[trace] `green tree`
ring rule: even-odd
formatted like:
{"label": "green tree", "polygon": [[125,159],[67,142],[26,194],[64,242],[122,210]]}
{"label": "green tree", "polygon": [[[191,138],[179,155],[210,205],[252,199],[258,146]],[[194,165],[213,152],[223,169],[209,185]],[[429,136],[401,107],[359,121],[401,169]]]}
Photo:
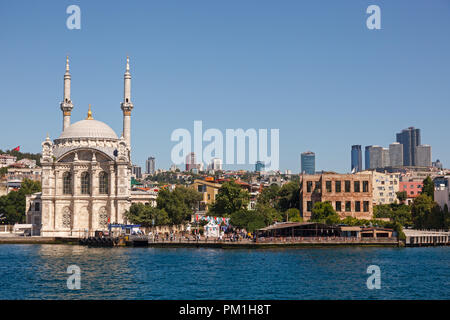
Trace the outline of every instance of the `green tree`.
{"label": "green tree", "polygon": [[290,208],[283,213],[283,217],[286,222],[302,222],[303,220],[301,216],[300,217],[300,213],[299,209],[295,208]]}
{"label": "green tree", "polygon": [[161,210],[165,210],[168,215],[171,224],[181,224],[189,220],[194,211],[193,210],[196,203],[202,199],[202,195],[195,190],[181,186],[177,186],[174,191],[172,191],[165,189],[160,190],[158,195],[157,202],[157,208]]}
{"label": "green tree", "polygon": [[0,177],[4,177],[7,173],[8,171],[8,167],[3,167],[1,168],[0,169]]}
{"label": "green tree", "polygon": [[257,201],[257,203],[274,207],[276,206],[276,202],[278,198],[278,194],[280,190],[280,187],[276,184],[272,184],[272,185],[268,187],[263,189],[262,191],[259,195]]}
{"label": "green tree", "polygon": [[256,230],[267,226],[267,217],[264,213],[256,211],[250,211],[243,209],[235,212],[231,214],[230,224],[238,228],[243,228],[250,232],[254,232]]}
{"label": "green tree", "polygon": [[300,186],[298,181],[291,181],[282,186],[278,193],[278,209],[283,212],[289,209],[294,208],[300,208]]}
{"label": "green tree", "polygon": [[428,217],[431,213],[436,204],[434,202],[432,198],[426,194],[422,194],[417,197],[414,200],[411,207],[412,221],[415,228],[427,228],[429,219]]}
{"label": "green tree", "polygon": [[24,223],[26,219],[26,215],[25,211],[26,207],[26,196],[36,192],[41,192],[41,186],[40,182],[35,181],[27,179],[22,180],[21,188],[17,191],[12,191],[8,194],[4,196],[0,197],[0,216],[3,217],[3,222],[7,224]]}
{"label": "green tree", "polygon": [[131,223],[135,224],[139,224],[145,227],[149,227],[153,226],[153,221],[155,222],[154,226],[168,225],[170,222],[169,216],[165,210],[156,208],[149,205],[145,205],[141,203],[135,203],[131,205],[129,210],[125,212],[125,216]]}
{"label": "green tree", "polygon": [[247,190],[242,189],[235,181],[231,180],[223,183],[217,194],[215,202],[211,205],[209,211],[213,214],[217,216],[229,216],[233,213],[241,210],[247,208],[249,202],[250,196]]}
{"label": "green tree", "polygon": [[316,202],[313,207],[312,210],[311,221],[319,222],[329,224],[336,224],[340,222],[340,220],[339,216],[329,202]]}
{"label": "green tree", "polygon": [[434,199],[434,184],[430,176],[426,176],[428,177],[423,180],[422,194],[428,195],[433,201]]}
{"label": "green tree", "polygon": [[407,192],[405,191],[398,191],[400,192],[396,192],[397,197],[400,203],[404,203],[406,201],[407,197]]}
{"label": "green tree", "polygon": [[398,204],[395,203],[391,204],[378,205],[374,206],[374,218],[388,218],[394,222],[398,222],[404,226],[408,225],[412,225],[411,207],[407,205],[403,204]]}

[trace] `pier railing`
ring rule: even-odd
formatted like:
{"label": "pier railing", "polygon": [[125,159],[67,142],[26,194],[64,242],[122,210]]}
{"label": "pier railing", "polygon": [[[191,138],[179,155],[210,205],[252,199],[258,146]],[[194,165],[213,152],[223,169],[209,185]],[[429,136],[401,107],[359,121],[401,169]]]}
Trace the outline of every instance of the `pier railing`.
{"label": "pier railing", "polygon": [[344,243],[342,244],[361,243],[369,244],[372,243],[396,243],[398,239],[394,237],[372,238],[342,237],[260,237],[255,240],[246,238],[237,239],[227,238],[223,239],[213,238],[204,238],[198,239],[185,237],[181,237],[172,239],[162,238],[155,238],[149,237],[149,243],[156,243],[165,244],[174,243],[172,244],[181,243],[191,244],[198,243],[204,244],[207,243],[211,244],[214,243],[262,243],[260,244],[268,243],[285,244],[304,243],[312,243],[316,244],[325,243],[335,244]]}
{"label": "pier railing", "polygon": [[388,243],[397,242],[397,238],[393,237],[368,238],[362,237],[360,238],[358,237],[261,237],[257,239],[257,243]]}

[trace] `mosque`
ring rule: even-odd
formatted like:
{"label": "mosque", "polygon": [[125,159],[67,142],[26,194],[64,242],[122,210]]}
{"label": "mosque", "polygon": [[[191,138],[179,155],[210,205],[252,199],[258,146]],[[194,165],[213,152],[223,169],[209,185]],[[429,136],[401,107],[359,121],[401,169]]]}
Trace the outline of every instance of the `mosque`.
{"label": "mosque", "polygon": [[123,132],[119,138],[112,128],[105,123],[94,119],[90,105],[86,119],[71,124],[71,113],[74,107],[71,98],[71,75],[69,69],[69,60],[67,56],[64,78],[64,95],[60,107],[63,114],[63,130],[59,137],[52,141],[48,136],[42,144],[42,192],[31,196],[27,201],[27,222],[33,224],[33,233],[36,235],[56,237],[82,237],[93,234],[98,230],[106,230],[109,223],[118,224],[127,223],[124,213],[129,209],[132,202],[154,203],[155,195],[132,192],[131,183],[131,113],[133,109],[133,104],[131,100],[131,77],[129,60],[127,56],[126,69],[124,76],[124,96],[121,105],[123,116]]}

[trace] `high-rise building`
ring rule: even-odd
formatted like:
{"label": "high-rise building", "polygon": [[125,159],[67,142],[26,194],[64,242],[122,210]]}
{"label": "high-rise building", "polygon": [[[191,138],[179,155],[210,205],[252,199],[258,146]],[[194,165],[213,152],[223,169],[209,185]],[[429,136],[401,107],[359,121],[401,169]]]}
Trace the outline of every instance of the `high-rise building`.
{"label": "high-rise building", "polygon": [[132,176],[136,178],[137,179],[143,178],[142,177],[142,172],[141,167],[137,165],[133,165],[132,168]]}
{"label": "high-rise building", "polygon": [[310,151],[306,151],[308,152],[303,152],[301,155],[301,173],[311,174],[315,174],[315,153]]}
{"label": "high-rise building", "polygon": [[421,137],[420,130],[413,127],[408,128],[403,130],[399,133],[396,134],[397,141],[403,145],[403,166],[415,166],[417,145],[418,147],[421,143]]}
{"label": "high-rise building", "polygon": [[381,146],[373,145],[371,146],[367,146],[366,149],[366,165],[367,163],[367,159],[369,159],[369,164],[367,168],[368,169],[372,169],[381,168],[383,165],[383,149]]}
{"label": "high-rise building", "polygon": [[399,167],[403,166],[403,145],[397,142],[396,142],[389,145],[390,166],[395,167]]}
{"label": "high-rise building", "polygon": [[209,170],[220,171],[222,170],[222,159],[218,158],[213,158],[210,163],[208,167]]}
{"label": "high-rise building", "polygon": [[370,161],[370,151],[372,146],[366,146],[365,149],[365,170],[367,170],[371,168]]}
{"label": "high-rise building", "polygon": [[416,149],[416,154],[415,165],[417,166],[430,167],[432,166],[431,153],[431,146],[429,145],[418,145]]}
{"label": "high-rise building", "polygon": [[354,172],[358,172],[362,171],[362,154],[361,145],[353,145],[351,151],[351,171]]}
{"label": "high-rise building", "polygon": [[390,166],[390,160],[389,149],[376,145],[371,145],[373,146],[366,146],[365,150],[366,164],[366,170],[370,169],[374,169],[388,167]]}
{"label": "high-rise building", "polygon": [[149,174],[154,174],[156,170],[155,167],[155,158],[153,157],[149,157],[146,161],[146,173]]}
{"label": "high-rise building", "polygon": [[194,152],[192,152],[186,156],[186,171],[190,171],[195,168],[197,169],[196,160],[196,156]]}
{"label": "high-rise building", "polygon": [[260,172],[264,171],[265,166],[264,162],[260,161],[257,161],[255,165],[255,172]]}
{"label": "high-rise building", "polygon": [[382,148],[382,166],[383,168],[391,166],[390,165],[390,158],[389,149],[387,148]]}

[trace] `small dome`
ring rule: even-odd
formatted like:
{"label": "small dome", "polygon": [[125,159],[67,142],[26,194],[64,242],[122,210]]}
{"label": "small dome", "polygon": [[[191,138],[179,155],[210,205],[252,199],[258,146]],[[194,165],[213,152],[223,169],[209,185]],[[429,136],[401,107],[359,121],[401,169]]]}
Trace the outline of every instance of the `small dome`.
{"label": "small dome", "polygon": [[84,138],[110,139],[117,140],[119,139],[113,129],[103,122],[91,119],[93,120],[82,120],[75,123],[66,128],[62,133],[58,139]]}

